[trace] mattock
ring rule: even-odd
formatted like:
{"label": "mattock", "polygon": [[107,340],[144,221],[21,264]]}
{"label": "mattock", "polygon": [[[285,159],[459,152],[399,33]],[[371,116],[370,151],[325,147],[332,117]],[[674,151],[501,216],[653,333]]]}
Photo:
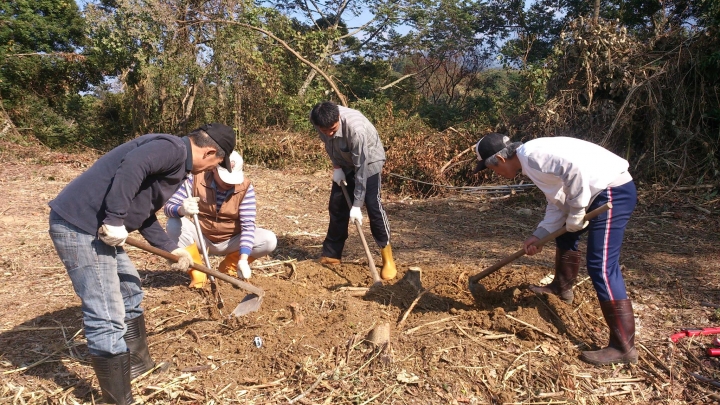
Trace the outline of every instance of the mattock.
{"label": "mattock", "polygon": [[[373,280],[373,286],[378,285],[382,285],[382,281],[379,275],[375,266],[374,260],[370,251],[366,240],[362,230],[361,225],[356,221],[352,221],[355,223],[358,233],[359,234],[367,257],[369,265],[371,276]],[[349,208],[352,209],[352,203],[346,188],[347,183],[343,180],[340,184],[347,203]]]}
{"label": "mattock", "polygon": [[[265,293],[263,289],[229,275],[193,262],[190,268],[203,272],[209,276],[213,276],[239,288],[249,292],[232,312],[232,316],[239,317],[251,312],[258,311],[261,305]],[[170,253],[133,238],[126,238],[126,244],[157,255],[174,262],[178,262],[179,257]]]}
{"label": "mattock", "polygon": [[[487,290],[478,281],[488,276],[508,264],[525,255],[525,249],[523,248],[504,258],[498,262],[486,268],[479,273],[469,278],[469,289],[474,298]],[[612,203],[608,202],[586,214],[583,221],[589,221],[612,208]],[[567,232],[566,228],[564,225],[563,227],[537,241],[533,245],[537,247],[541,247],[549,241],[554,239]]]}

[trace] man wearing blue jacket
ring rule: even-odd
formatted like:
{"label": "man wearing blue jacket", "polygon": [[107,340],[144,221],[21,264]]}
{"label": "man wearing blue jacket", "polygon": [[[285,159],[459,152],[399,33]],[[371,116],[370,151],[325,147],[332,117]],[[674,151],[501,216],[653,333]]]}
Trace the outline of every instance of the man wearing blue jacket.
{"label": "man wearing blue jacket", "polygon": [[68,273],[76,293],[81,299],[85,335],[94,370],[98,378],[105,402],[123,405],[133,403],[130,381],[155,366],[148,352],[143,310],[140,306],[143,296],[140,277],[122,246],[130,232],[137,230],[152,245],[174,254],[181,259],[170,267],[185,272],[192,264],[192,256],[169,238],[158,221],[155,214],[182,184],[188,173],[197,174],[214,169],[218,164],[229,168],[229,157],[235,146],[235,134],[231,127],[216,123],[203,125],[183,138],[166,134],[150,134],[141,136],[115,148],[100,158],[85,172],[68,184],[50,204],[49,233],[56,250]]}
{"label": "man wearing blue jacket", "polygon": [[[543,249],[532,244],[564,226],[569,231],[556,239],[555,277],[548,286],[531,286],[530,290],[536,293],[556,295],[569,304],[573,299],[572,287],[578,275],[581,255],[578,249],[580,235],[587,232],[587,270],[597,294],[602,312],[610,330],[608,346],[599,350],[581,352],[581,360],[596,365],[606,365],[616,363],[637,363],[638,354],[634,344],[635,326],[632,303],[628,297],[619,259],[625,229],[637,203],[637,194],[627,161],[600,146],[578,139],[566,137],[550,137],[534,139],[525,143],[511,142],[508,137],[498,133],[491,133],[479,140],[475,147],[477,158],[476,172],[487,168],[504,177],[513,179],[520,170],[545,194],[547,203],[545,216],[533,234],[523,242],[527,255],[539,253]],[[585,213],[611,202],[613,208],[587,222],[583,220]]]}

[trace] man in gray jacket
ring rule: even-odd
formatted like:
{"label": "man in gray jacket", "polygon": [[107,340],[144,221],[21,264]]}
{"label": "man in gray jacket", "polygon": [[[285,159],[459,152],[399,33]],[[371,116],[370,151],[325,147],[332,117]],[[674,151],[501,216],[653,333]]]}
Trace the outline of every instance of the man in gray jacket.
{"label": "man in gray jacket", "polygon": [[[381,173],[385,160],[385,153],[378,132],[366,117],[358,111],[327,101],[314,105],[310,115],[310,121],[317,131],[333,164],[333,182],[329,204],[330,221],[327,234],[324,241],[320,262],[324,264],[339,264],[347,235],[349,219],[362,223],[361,207],[365,204],[370,222],[371,233],[381,250],[383,262],[381,277],[386,280],[396,277],[396,270],[389,241],[390,231],[386,213],[381,204]],[[341,185],[344,180],[347,184],[348,191],[353,197],[352,208],[349,208],[342,191]]]}

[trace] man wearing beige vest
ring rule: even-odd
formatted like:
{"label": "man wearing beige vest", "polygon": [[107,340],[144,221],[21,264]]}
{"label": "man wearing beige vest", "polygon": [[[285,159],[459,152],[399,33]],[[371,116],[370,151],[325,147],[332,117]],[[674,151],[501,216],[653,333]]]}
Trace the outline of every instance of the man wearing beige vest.
{"label": "man wearing beige vest", "polygon": [[[203,263],[197,246],[198,236],[191,216],[197,214],[206,247],[209,254],[226,256],[219,266],[219,271],[238,277],[238,268],[241,277],[247,279],[251,277],[250,263],[256,259],[272,253],[277,245],[276,235],[271,231],[256,226],[256,200],[254,187],[244,175],[242,157],[236,152],[232,152],[230,159],[232,167],[231,172],[219,167],[211,172],[196,177],[190,176],[164,206],[164,213],[168,218],[166,230],[171,239],[190,252],[196,262]],[[204,288],[207,282],[207,277],[204,273],[194,270],[190,270],[191,281],[190,288]],[[192,192],[192,196],[188,198],[188,185]]]}

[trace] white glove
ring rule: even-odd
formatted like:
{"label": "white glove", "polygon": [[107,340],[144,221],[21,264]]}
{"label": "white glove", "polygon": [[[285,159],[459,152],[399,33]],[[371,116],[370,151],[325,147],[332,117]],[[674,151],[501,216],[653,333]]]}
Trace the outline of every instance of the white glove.
{"label": "white glove", "polygon": [[242,259],[238,261],[238,267],[244,279],[248,279],[251,278],[251,269],[247,260]]}
{"label": "white glove", "polygon": [[584,208],[578,211],[574,211],[569,213],[566,219],[566,230],[569,232],[577,232],[585,228],[589,223],[589,221],[584,221],[584,216],[585,218],[586,212]]}
{"label": "white glove", "polygon": [[101,241],[110,246],[123,246],[127,237],[128,237],[128,233],[124,225],[116,226],[109,225],[104,223],[98,230],[98,235]]}
{"label": "white glove", "polygon": [[190,268],[193,263],[193,259],[190,253],[184,248],[178,248],[170,252],[174,255],[178,257],[178,261],[174,263],[171,263],[171,268],[174,270],[181,271],[185,272],[190,269]]}
{"label": "white glove", "polygon": [[346,180],[346,177],[344,172],[342,168],[337,168],[333,170],[333,182],[337,183],[338,185],[342,185],[342,182]]}
{"label": "white glove", "polygon": [[353,206],[350,211],[350,218],[352,221],[356,221],[359,223],[358,224],[362,225],[362,213],[360,207]]}
{"label": "white glove", "polygon": [[188,215],[191,216],[199,214],[199,206],[198,204],[200,197],[189,197],[182,201],[182,205],[178,209],[178,213],[180,216],[184,216]]}

